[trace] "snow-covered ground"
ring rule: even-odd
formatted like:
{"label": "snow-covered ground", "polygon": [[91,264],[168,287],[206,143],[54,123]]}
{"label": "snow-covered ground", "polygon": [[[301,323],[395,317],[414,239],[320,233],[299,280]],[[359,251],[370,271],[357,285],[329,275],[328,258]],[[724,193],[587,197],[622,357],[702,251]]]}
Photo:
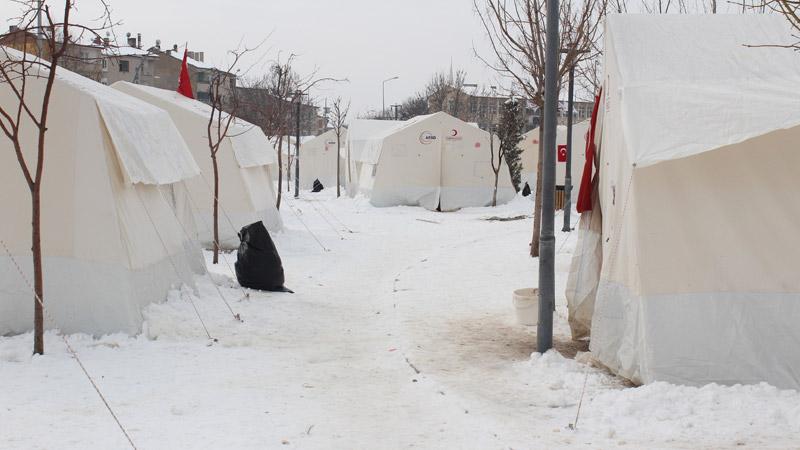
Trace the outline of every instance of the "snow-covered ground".
{"label": "snow-covered ground", "polygon": [[[189,294],[216,342],[211,346],[191,303],[175,291],[167,302],[147,308],[144,334],[136,337],[113,335],[98,339],[77,335],[68,338],[139,449],[217,448],[515,448],[591,447],[661,448],[797,448],[800,443],[800,394],[764,385],[685,387],[661,383],[635,388],[601,370],[576,362],[572,357],[586,346],[569,341],[563,292],[576,233],[557,234],[557,291],[556,346],[562,353],[535,354],[535,329],[515,325],[511,301],[512,290],[537,285],[537,261],[527,257],[532,220],[486,221],[489,216],[508,217],[531,213],[532,203],[524,197],[499,208],[473,208],[454,213],[436,213],[417,208],[372,208],[365,199],[336,199],[328,192],[288,201],[282,212],[288,230],[275,236],[293,294],[246,292],[239,288],[232,273],[233,253],[212,269],[213,278],[198,277],[198,294]],[[31,335],[0,338],[0,448],[127,448],[127,442],[58,335],[49,333],[44,357],[30,357]],[[237,322],[220,298],[214,282],[244,322]],[[573,423],[584,392],[577,427]]]}

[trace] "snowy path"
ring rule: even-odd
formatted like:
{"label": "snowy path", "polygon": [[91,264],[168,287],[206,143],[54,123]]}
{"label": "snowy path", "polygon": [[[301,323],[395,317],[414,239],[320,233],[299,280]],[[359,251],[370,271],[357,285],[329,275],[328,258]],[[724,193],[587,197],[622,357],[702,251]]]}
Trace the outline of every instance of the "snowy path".
{"label": "snowy path", "polygon": [[[252,292],[246,300],[225,263],[214,267],[215,279],[244,323],[234,321],[208,278],[199,278],[196,303],[217,343],[210,347],[190,304],[175,292],[167,303],[149,307],[143,336],[70,337],[81,357],[140,449],[210,448],[541,448],[564,447],[685,448],[796,448],[800,439],[800,394],[764,386],[691,388],[660,384],[632,389],[613,377],[552,353],[530,359],[536,343],[533,330],[514,325],[510,299],[512,289],[536,285],[536,261],[526,256],[532,220],[493,222],[481,220],[491,215],[510,216],[529,213],[530,203],[522,198],[507,206],[440,214],[416,208],[373,209],[365,201],[333,198],[289,200],[295,212],[282,210],[288,231],[276,237],[293,295]],[[123,437],[56,336],[48,335],[46,356],[29,357],[30,335],[0,338],[0,448],[127,448]],[[562,291],[576,233],[557,236],[558,349],[570,356],[582,347],[568,341]],[[578,430],[570,430],[584,381],[587,387]],[[329,251],[324,251],[298,219],[305,222]]]}

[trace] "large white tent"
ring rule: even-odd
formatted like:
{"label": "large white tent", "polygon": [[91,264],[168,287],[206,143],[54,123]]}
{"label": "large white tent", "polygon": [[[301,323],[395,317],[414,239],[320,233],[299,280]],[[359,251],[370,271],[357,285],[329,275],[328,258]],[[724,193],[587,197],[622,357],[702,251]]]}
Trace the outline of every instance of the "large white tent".
{"label": "large white tent", "polygon": [[[523,170],[522,183],[527,182],[533,191],[536,186],[536,180],[539,151],[540,128],[537,127],[524,134],[519,146],[522,150],[521,159]],[[571,152],[572,159],[571,164],[571,173],[572,185],[576,186],[581,177],[585,160],[585,137],[588,130],[589,120],[573,124]],[[556,171],[556,186],[565,186],[566,168],[566,162],[557,160]],[[557,146],[565,146],[567,142],[567,127],[560,124],[557,128]],[[575,194],[577,189],[572,189]]]}
{"label": "large white tent", "polygon": [[[219,216],[220,243],[223,248],[232,248],[238,245],[238,233],[242,226],[261,220],[270,232],[282,229],[282,221],[276,208],[274,187],[269,167],[277,162],[275,149],[258,127],[236,118],[228,130],[228,137],[223,140],[217,154],[220,182],[219,202],[221,210]],[[190,99],[176,92],[118,81],[112,87],[163,109],[168,112],[187,144],[202,173],[187,182],[195,213],[200,242],[207,246],[213,243],[212,221],[213,201],[213,170],[208,141],[208,123],[211,111],[210,106],[198,101]]]}
{"label": "large white tent", "polygon": [[766,15],[642,16],[612,15],[606,18],[603,95],[594,138],[599,154],[592,167],[597,171],[592,189],[593,209],[582,214],[580,235],[566,291],[574,337],[591,333],[590,349],[595,358],[618,373],[637,382],[665,381],[694,384],[716,382],[725,384],[767,382],[780,387],[800,388],[800,278],[796,269],[800,264],[800,204],[797,200],[800,132],[800,61],[795,51],[773,47],[796,42],[783,17]]}
{"label": "large white tent", "polygon": [[319,180],[325,188],[335,188],[337,181],[337,159],[341,175],[340,180],[343,185],[347,185],[344,176],[346,172],[346,159],[344,158],[346,150],[346,130],[342,130],[339,152],[341,156],[337,158],[337,138],[335,129],[331,129],[307,141],[301,141],[300,152],[300,189],[311,189],[315,180]]}
{"label": "large white tent", "polygon": [[[359,190],[369,197],[372,204],[378,206],[409,205],[450,211],[472,206],[486,206],[491,204],[495,178],[492,168],[488,133],[443,112],[420,116],[405,122],[398,122],[392,127],[363,141],[360,151],[355,157],[360,167],[358,178]],[[497,199],[498,204],[508,202],[515,194],[507,165],[504,160],[500,168]],[[495,138],[495,150],[500,145]]]}
{"label": "large white tent", "polygon": [[[45,328],[57,328],[66,333],[83,332],[98,335],[116,332],[137,333],[142,323],[141,308],[147,304],[164,300],[169,289],[184,284],[193,286],[193,271],[199,271],[203,262],[199,250],[191,239],[194,228],[182,181],[200,172],[182,138],[165,111],[58,67],[50,101],[41,197],[41,213],[45,319]],[[0,226],[0,237],[12,256],[0,250],[0,335],[27,331],[32,328],[34,303],[31,287],[16,269],[18,263],[28,280],[32,280],[30,192],[18,163],[10,140],[3,136],[0,140],[0,210],[4,211]],[[29,120],[23,124],[22,147],[26,160],[35,165],[37,138],[33,124]],[[44,78],[29,76],[27,80],[26,99],[30,105],[41,104],[45,83]],[[8,84],[0,86],[0,105],[12,109],[18,102]],[[22,58],[21,54],[10,49],[2,49],[3,57]]]}

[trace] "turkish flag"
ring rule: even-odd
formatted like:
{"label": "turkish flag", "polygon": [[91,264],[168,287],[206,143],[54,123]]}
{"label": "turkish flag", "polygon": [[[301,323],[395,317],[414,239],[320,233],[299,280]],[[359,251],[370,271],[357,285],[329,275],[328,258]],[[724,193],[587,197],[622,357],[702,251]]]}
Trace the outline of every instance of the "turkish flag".
{"label": "turkish flag", "polygon": [[557,150],[557,161],[560,162],[566,162],[567,160],[567,146],[565,145],[558,145]]}
{"label": "turkish flag", "polygon": [[[592,210],[592,199],[591,199],[593,179],[592,172],[596,150],[595,140],[598,110],[603,93],[602,88],[596,96],[591,118],[590,126],[587,134],[585,154],[586,158],[576,206],[577,211],[580,213]],[[593,177],[597,177],[597,172]]]}
{"label": "turkish flag", "polygon": [[177,92],[189,98],[194,99],[194,97],[190,80],[187,61],[187,50],[185,49],[183,57]]}

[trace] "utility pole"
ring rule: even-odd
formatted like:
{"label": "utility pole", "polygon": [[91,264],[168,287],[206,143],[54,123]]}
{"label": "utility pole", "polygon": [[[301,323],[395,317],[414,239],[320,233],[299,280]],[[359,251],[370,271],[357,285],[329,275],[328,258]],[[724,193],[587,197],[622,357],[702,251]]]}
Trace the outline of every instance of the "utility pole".
{"label": "utility pole", "polygon": [[574,64],[571,64],[569,73],[568,94],[567,129],[566,166],[564,192],[565,197],[562,232],[571,232],[571,217],[570,219],[571,207],[572,177],[571,175],[572,161],[573,103],[574,83]]}
{"label": "utility pole", "polygon": [[300,157],[299,153],[300,147],[300,117],[301,109],[302,91],[299,90],[295,92],[297,101],[296,108],[296,139],[295,146],[296,150],[295,155],[295,187],[294,198],[299,198],[299,188],[300,166]]}
{"label": "utility pole", "polygon": [[383,80],[382,85],[382,111],[381,115],[384,120],[386,118],[385,99],[385,84],[389,81],[395,80],[399,78],[399,76],[396,76]]}
{"label": "utility pole", "polygon": [[554,223],[554,211],[557,109],[558,93],[559,31],[559,0],[546,0],[547,15],[546,20],[546,43],[544,129],[542,180],[542,209],[540,239],[539,276],[539,316],[537,330],[537,351],[542,354],[552,348],[553,336],[553,312],[555,308],[554,266],[555,248]]}

